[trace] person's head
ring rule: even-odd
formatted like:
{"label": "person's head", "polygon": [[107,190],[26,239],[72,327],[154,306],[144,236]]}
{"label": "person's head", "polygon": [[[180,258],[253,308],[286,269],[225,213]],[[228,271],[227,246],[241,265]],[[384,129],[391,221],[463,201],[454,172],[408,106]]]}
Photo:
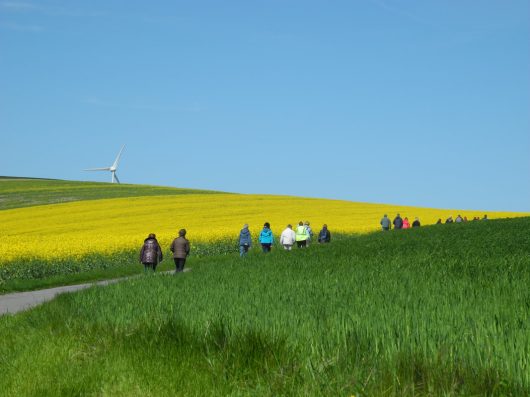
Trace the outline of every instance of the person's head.
{"label": "person's head", "polygon": [[408,217],[405,217],[404,220],[408,221]]}
{"label": "person's head", "polygon": [[485,220],[487,218],[487,214],[485,214],[484,217]]}
{"label": "person's head", "polygon": [[305,226],[309,226],[310,225],[309,221],[305,221],[304,224]]}
{"label": "person's head", "polygon": [[148,239],[156,239],[156,235],[154,233],[150,233],[148,236]]}
{"label": "person's head", "polygon": [[269,222],[265,222],[264,224],[264,228],[270,228],[270,226]]}
{"label": "person's head", "polygon": [[327,229],[327,224],[324,224],[323,227],[323,229]]}
{"label": "person's head", "polygon": [[459,215],[458,213],[457,217],[461,217],[460,213]]}
{"label": "person's head", "polygon": [[414,220],[419,221],[419,218],[417,217],[414,218],[416,219]]}
{"label": "person's head", "polygon": [[385,219],[387,216],[387,214],[384,214]]}
{"label": "person's head", "polygon": [[299,226],[303,226],[303,222],[301,220],[299,223]]}
{"label": "person's head", "polygon": [[185,237],[186,233],[186,230],[184,229],[180,229],[178,233],[179,235],[179,237]]}
{"label": "person's head", "polygon": [[248,224],[244,224],[243,227],[243,229],[248,229],[249,225],[248,227]]}
{"label": "person's head", "polygon": [[397,217],[400,217],[400,215],[401,214],[397,213]]}
{"label": "person's head", "polygon": [[292,229],[292,225],[290,223],[289,225],[288,223],[287,228]]}

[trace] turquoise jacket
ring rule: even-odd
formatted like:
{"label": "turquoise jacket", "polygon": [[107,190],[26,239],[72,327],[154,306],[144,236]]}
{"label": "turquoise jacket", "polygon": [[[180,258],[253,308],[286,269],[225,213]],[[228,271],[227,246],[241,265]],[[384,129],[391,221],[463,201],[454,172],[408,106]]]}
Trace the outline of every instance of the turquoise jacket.
{"label": "turquoise jacket", "polygon": [[259,242],[262,244],[272,244],[274,241],[274,237],[272,231],[268,228],[264,227],[259,236]]}

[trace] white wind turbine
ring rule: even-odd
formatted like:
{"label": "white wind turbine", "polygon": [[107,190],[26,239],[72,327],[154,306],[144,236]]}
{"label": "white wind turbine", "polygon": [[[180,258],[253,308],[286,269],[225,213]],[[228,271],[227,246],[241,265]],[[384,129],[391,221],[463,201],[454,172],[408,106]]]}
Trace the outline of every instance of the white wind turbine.
{"label": "white wind turbine", "polygon": [[120,183],[120,182],[116,174],[121,155],[125,145],[123,145],[120,150],[114,162],[110,167],[98,168],[85,169],[84,171],[110,171],[111,173],[111,183]]}

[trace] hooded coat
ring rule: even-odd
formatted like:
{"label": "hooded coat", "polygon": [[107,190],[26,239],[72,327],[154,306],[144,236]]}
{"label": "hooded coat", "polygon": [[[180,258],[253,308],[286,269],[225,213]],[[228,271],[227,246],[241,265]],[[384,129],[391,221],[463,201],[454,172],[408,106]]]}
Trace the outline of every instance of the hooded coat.
{"label": "hooded coat", "polygon": [[252,243],[251,235],[249,230],[248,228],[244,228],[242,229],[241,229],[239,237],[239,245],[242,246],[246,246],[251,247]]}
{"label": "hooded coat", "polygon": [[162,251],[158,242],[155,238],[146,238],[140,252],[140,262],[144,264],[157,264],[163,260],[163,256]]}
{"label": "hooded coat", "polygon": [[274,237],[272,232],[270,228],[264,227],[260,234],[259,238],[259,242],[262,244],[272,244],[274,240]]}

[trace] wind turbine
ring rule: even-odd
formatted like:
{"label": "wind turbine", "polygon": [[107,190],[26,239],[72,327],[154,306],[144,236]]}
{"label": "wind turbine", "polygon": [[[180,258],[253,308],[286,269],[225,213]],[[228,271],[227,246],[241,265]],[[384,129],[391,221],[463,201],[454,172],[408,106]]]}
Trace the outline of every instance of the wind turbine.
{"label": "wind turbine", "polygon": [[84,171],[110,171],[111,173],[111,183],[120,183],[120,182],[116,174],[121,155],[125,145],[123,145],[120,150],[114,162],[110,167],[98,168],[85,169]]}

